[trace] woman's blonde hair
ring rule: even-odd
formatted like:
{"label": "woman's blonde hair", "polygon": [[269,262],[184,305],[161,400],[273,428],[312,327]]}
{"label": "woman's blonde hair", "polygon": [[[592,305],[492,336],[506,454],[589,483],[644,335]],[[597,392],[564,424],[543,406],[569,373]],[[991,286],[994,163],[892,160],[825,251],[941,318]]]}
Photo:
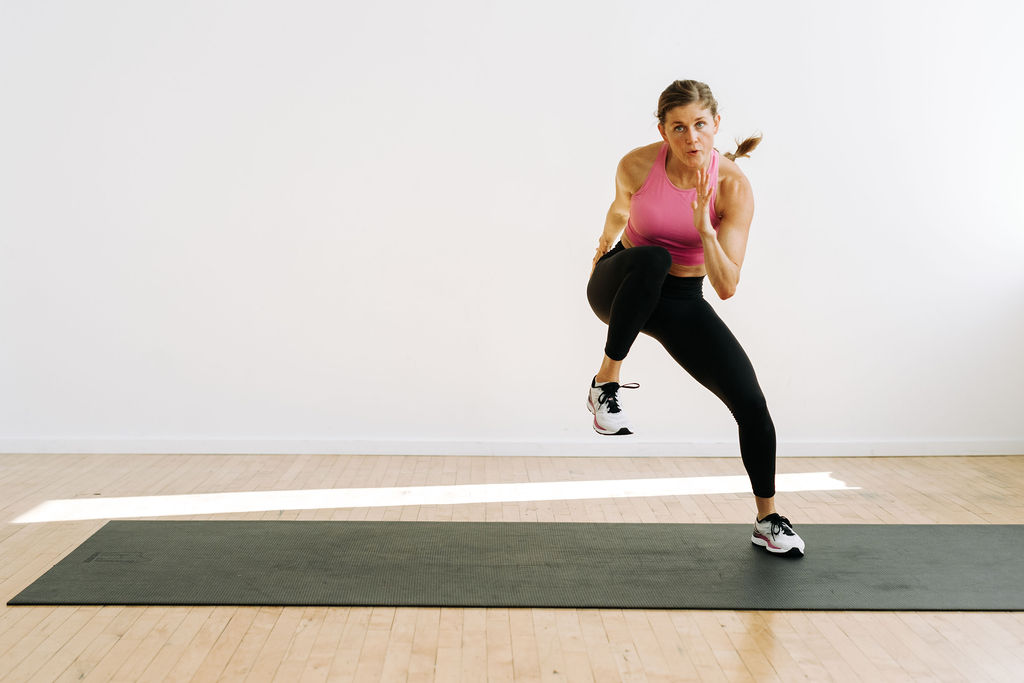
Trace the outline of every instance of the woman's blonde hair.
{"label": "woman's blonde hair", "polygon": [[[656,116],[661,124],[665,124],[667,113],[673,108],[699,102],[703,107],[711,112],[712,117],[718,116],[717,103],[708,84],[693,80],[677,80],[668,86],[660,95]],[[738,139],[735,153],[725,153],[722,155],[732,160],[744,157],[749,157],[749,153],[757,147],[762,139],[762,134],[746,137],[741,143]]]}

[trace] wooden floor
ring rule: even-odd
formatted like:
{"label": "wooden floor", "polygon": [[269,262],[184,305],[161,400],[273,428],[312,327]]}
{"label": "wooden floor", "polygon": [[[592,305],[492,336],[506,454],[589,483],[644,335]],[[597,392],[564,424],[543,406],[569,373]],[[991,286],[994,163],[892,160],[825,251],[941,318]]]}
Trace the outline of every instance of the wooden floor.
{"label": "wooden floor", "polygon": [[[599,681],[1024,681],[1024,613],[781,612],[550,609],[6,607],[0,605],[0,681]],[[245,491],[623,479],[743,474],[739,459],[287,456],[0,455],[0,597],[5,603],[104,524],[105,519],[16,524],[14,519],[48,500]],[[858,489],[779,494],[779,509],[799,528],[800,523],[1024,523],[1024,456],[992,457],[790,459],[779,461],[779,473],[826,472]],[[749,495],[725,494],[656,497],[253,512],[164,519],[237,519],[672,522],[751,523],[754,509]]]}

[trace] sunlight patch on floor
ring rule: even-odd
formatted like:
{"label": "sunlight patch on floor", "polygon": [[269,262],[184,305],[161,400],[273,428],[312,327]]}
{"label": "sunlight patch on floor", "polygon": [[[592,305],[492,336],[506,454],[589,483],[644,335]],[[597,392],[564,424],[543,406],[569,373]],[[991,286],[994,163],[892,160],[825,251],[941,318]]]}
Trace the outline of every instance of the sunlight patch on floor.
{"label": "sunlight patch on floor", "polygon": [[[290,510],[467,504],[480,503],[703,495],[751,492],[749,480],[745,475],[727,476],[482,484],[400,487],[233,492],[125,497],[48,500],[12,521],[17,524],[103,519],[136,518]],[[826,472],[776,475],[776,487],[779,492],[855,490]]]}

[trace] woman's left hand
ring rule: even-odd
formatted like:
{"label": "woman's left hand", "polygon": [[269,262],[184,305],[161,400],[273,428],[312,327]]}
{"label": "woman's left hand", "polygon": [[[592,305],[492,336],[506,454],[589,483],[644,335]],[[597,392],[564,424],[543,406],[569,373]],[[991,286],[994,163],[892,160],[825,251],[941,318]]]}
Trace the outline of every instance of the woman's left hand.
{"label": "woman's left hand", "polygon": [[710,218],[710,206],[712,190],[710,179],[710,169],[703,169],[698,169],[697,192],[696,198],[691,204],[694,214],[693,213],[694,224],[698,232],[702,234],[707,233],[715,233]]}

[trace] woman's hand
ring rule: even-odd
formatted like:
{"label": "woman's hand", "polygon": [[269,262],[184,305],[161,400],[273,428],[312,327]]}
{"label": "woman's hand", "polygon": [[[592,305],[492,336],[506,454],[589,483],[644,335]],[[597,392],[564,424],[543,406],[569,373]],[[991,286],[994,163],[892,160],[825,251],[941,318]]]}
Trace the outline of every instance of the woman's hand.
{"label": "woman's hand", "polygon": [[592,275],[598,261],[604,255],[613,247],[611,240],[607,239],[603,234],[599,240],[599,244],[596,250],[595,256],[592,263],[591,274]]}
{"label": "woman's hand", "polygon": [[693,211],[693,218],[695,226],[699,234],[714,234],[714,230],[710,219],[710,205],[712,190],[710,179],[710,169],[698,169],[697,192],[697,197],[691,204]]}

